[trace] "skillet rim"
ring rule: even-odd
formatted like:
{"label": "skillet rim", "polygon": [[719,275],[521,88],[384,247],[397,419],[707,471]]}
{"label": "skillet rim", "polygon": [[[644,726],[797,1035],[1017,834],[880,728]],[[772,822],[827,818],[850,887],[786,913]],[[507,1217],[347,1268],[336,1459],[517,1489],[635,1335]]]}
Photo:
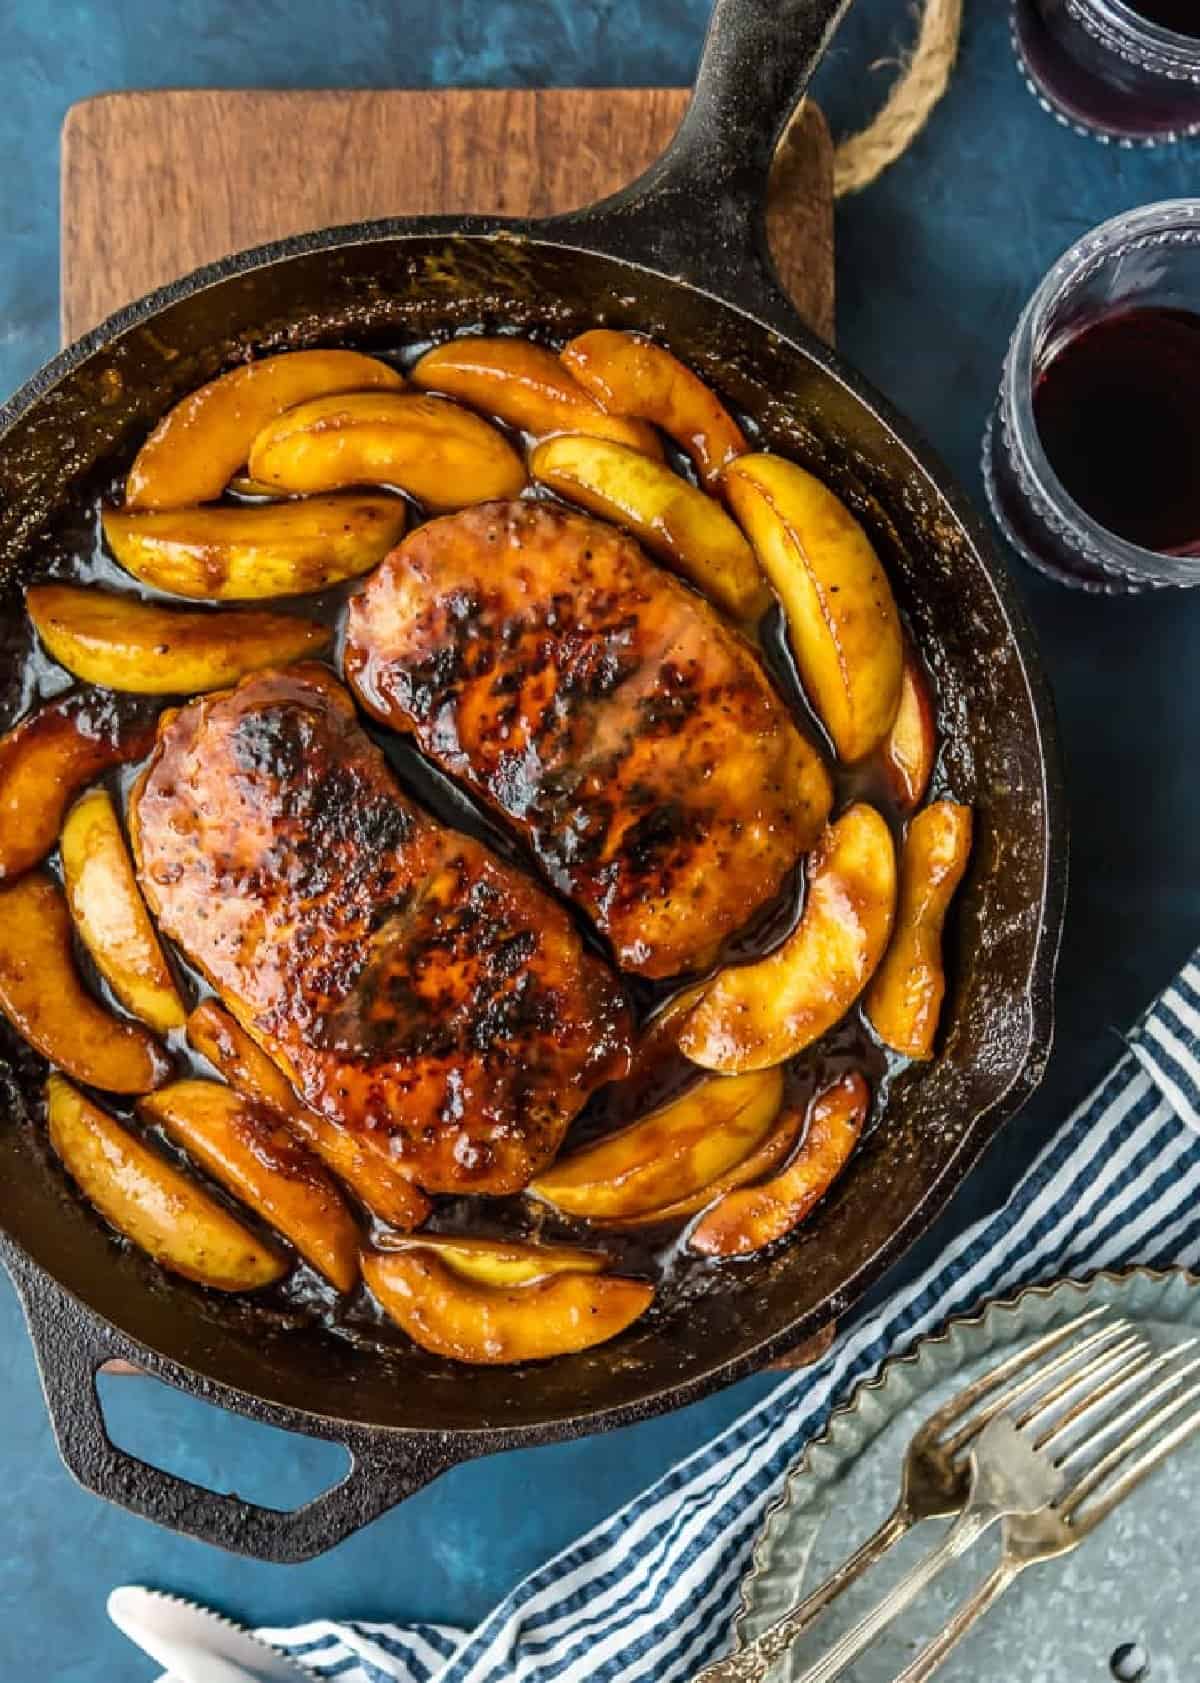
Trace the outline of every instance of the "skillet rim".
{"label": "skillet rim", "polygon": [[786,354],[814,363],[890,435],[963,533],[972,557],[994,594],[1030,700],[1038,741],[1045,865],[1041,886],[1037,939],[1020,998],[1029,1018],[1022,1061],[1008,1088],[965,1126],[961,1139],[920,1202],[871,1257],[829,1298],[775,1334],[677,1384],[660,1384],[625,1404],[518,1425],[447,1429],[367,1423],[291,1407],[219,1381],[139,1342],[62,1285],[1,1228],[0,1251],[23,1295],[48,1287],[155,1376],[241,1414],[316,1436],[401,1443],[438,1437],[462,1446],[458,1458],[606,1430],[682,1407],[745,1377],[847,1312],[932,1226],[1006,1122],[1020,1110],[1041,1082],[1053,1037],[1053,989],[1065,909],[1069,849],[1065,785],[1052,697],[1030,620],[986,523],[926,439],[866,379],[802,323],[781,295],[759,314],[696,282],[611,251],[599,233],[608,218],[602,214],[574,213],[541,221],[485,216],[385,218],[331,227],[255,246],[205,265],[123,307],[40,367],[0,408],[0,451],[11,429],[62,381],[95,354],[181,300],[260,269],[339,249],[438,237],[522,242],[605,262],[675,289],[704,296],[757,331],[772,336]]}

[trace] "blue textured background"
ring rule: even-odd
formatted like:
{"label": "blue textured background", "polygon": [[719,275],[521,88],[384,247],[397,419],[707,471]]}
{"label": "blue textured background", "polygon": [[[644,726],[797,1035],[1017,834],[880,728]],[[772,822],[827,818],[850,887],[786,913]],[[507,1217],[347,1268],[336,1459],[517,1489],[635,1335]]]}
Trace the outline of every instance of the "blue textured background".
{"label": "blue textured background", "polygon": [[[610,1437],[503,1457],[460,1469],[322,1560],[291,1570],[244,1563],[153,1529],[77,1491],[56,1459],[25,1334],[11,1293],[0,1293],[0,1676],[96,1683],[153,1675],[104,1621],[103,1596],[119,1580],[145,1581],[210,1600],[247,1619],[278,1622],[320,1613],[473,1622],[518,1578],[731,1418],[770,1382],[758,1379],[688,1412]],[[69,103],[99,90],[164,85],[681,84],[692,78],[707,9],[699,0],[348,0],[52,0],[0,0],[0,389],[10,390],[56,348],[57,132]],[[879,183],[839,209],[839,340],[844,351],[921,425],[978,496],[977,447],[1007,338],[1023,300],[1054,257],[1090,224],[1138,203],[1200,190],[1196,144],[1154,153],[1111,151],[1059,128],[1029,99],[1010,57],[1002,0],[968,0],[962,60],[949,96],[912,152]],[[1116,1037],[1200,936],[1195,659],[1200,593],[1096,603],[1021,573],[1058,696],[1074,818],[1073,890],[1061,976],[1059,1045],[1043,1092],[996,1146],[923,1250],[1003,1195],[1065,1107],[1084,1092],[1119,1050]],[[329,1448],[279,1438],[133,1379],[106,1385],[112,1429],[121,1440],[195,1478],[290,1506],[330,1474]],[[879,95],[911,27],[909,0],[860,0],[821,74],[817,92],[838,132],[861,121]]]}

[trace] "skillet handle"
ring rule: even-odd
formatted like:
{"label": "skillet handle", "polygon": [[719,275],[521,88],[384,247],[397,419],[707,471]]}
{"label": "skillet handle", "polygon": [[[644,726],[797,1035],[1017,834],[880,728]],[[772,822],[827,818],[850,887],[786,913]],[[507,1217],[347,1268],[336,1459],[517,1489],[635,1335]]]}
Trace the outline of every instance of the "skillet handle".
{"label": "skillet handle", "polygon": [[719,295],[732,303],[771,318],[789,334],[799,320],[778,279],[767,244],[766,207],[769,173],[776,146],[852,0],[715,0],[690,103],[667,151],[638,179],[611,198],[540,225],[551,237],[610,255],[639,261]]}
{"label": "skillet handle", "polygon": [[[289,1417],[287,1426],[343,1445],[352,1465],[342,1480],[295,1510],[277,1510],[206,1488],[143,1461],[114,1445],[108,1435],[96,1386],[96,1374],[110,1360],[144,1363],[146,1354],[75,1301],[36,1267],[10,1254],[4,1257],[25,1310],[57,1446],[66,1468],[84,1488],[137,1515],[207,1543],[261,1560],[290,1565],[311,1559],[337,1544],[465,1458],[461,1444],[454,1450],[436,1434],[397,1441],[366,1430],[356,1432],[305,1417]],[[236,1397],[214,1391],[205,1399],[236,1407]]]}

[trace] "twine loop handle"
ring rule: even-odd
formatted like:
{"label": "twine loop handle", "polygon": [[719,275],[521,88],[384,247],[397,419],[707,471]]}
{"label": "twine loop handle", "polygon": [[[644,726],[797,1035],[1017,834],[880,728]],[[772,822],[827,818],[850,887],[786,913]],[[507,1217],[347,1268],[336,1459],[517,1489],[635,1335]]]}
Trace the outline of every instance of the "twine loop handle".
{"label": "twine loop handle", "polygon": [[916,43],[905,59],[881,109],[865,129],[838,142],[834,162],[834,197],[862,190],[902,156],[922,129],[948,87],[957,56],[962,22],[963,0],[925,0],[920,10]]}

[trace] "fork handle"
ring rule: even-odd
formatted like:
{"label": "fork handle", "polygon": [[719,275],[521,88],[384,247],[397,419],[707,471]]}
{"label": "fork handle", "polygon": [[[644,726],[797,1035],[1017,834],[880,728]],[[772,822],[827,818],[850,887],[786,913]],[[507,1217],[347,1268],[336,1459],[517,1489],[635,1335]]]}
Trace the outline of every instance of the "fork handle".
{"label": "fork handle", "polygon": [[969,1549],[1002,1515],[991,1503],[966,1507],[940,1544],[918,1562],[881,1601],[819,1659],[796,1679],[794,1683],[832,1683],[933,1580],[951,1562]]}
{"label": "fork handle", "polygon": [[998,1565],[984,1582],[957,1610],[941,1631],[933,1638],[897,1677],[893,1683],[926,1683],[961,1640],[1008,1589],[1022,1570],[1022,1563],[1004,1560]]}
{"label": "fork handle", "polygon": [[883,1557],[911,1528],[914,1522],[904,1506],[899,1504],[874,1533],[813,1592],[754,1641],[707,1666],[693,1677],[692,1683],[761,1683],[774,1663],[785,1654],[825,1608],[851,1584]]}

